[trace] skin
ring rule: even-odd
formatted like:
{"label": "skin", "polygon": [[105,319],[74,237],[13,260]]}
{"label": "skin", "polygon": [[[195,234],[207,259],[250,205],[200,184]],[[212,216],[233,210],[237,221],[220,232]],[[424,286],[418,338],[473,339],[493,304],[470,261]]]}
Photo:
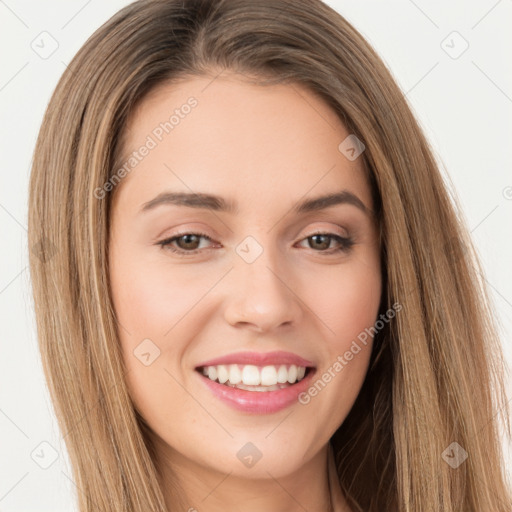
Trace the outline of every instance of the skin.
{"label": "skin", "polygon": [[[123,146],[127,154],[139,148],[158,125],[193,95],[199,103],[116,187],[111,219],[110,278],[129,390],[137,410],[149,425],[157,451],[157,464],[167,484],[166,501],[172,506],[171,479],[177,480],[184,493],[186,506],[204,512],[231,511],[328,511],[327,443],[348,414],[361,388],[368,366],[372,339],[306,406],[298,403],[272,414],[254,414],[238,411],[214,397],[193,368],[209,359],[239,351],[290,351],[314,362],[319,376],[347,351],[360,332],[376,323],[382,290],[380,254],[375,219],[349,203],[299,215],[291,210],[298,201],[345,189],[355,194],[370,211],[374,208],[361,157],[351,162],[337,148],[350,133],[324,101],[300,85],[257,86],[245,83],[240,75],[225,73],[219,78],[190,78],[179,83],[161,85],[147,96],[131,117]],[[141,214],[141,206],[165,190],[212,193],[238,203],[238,214],[166,204]],[[157,243],[178,234],[204,232],[212,239],[198,238],[195,246],[182,238],[171,245],[184,251],[199,247],[197,254],[180,257]],[[247,263],[235,250],[250,234],[264,251],[253,263]],[[161,353],[148,367],[133,354],[143,339],[150,339]],[[237,458],[237,452],[250,441],[263,455],[250,469]],[[333,252],[341,245],[333,238],[310,239],[316,230],[352,238],[354,245],[347,251]],[[340,497],[339,510],[351,510]]]}

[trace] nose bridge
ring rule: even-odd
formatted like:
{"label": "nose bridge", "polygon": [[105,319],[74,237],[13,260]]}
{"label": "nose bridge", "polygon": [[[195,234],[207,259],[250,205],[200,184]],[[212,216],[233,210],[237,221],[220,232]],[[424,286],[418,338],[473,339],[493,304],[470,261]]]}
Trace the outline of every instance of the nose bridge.
{"label": "nose bridge", "polygon": [[251,324],[265,330],[284,324],[296,322],[301,314],[300,302],[293,290],[291,271],[284,266],[277,249],[268,245],[271,237],[266,237],[264,242],[260,243],[255,237],[249,236],[236,247],[236,254],[234,258],[234,268],[232,273],[233,293],[228,297],[229,303],[226,309],[226,319],[233,325],[240,322]]}

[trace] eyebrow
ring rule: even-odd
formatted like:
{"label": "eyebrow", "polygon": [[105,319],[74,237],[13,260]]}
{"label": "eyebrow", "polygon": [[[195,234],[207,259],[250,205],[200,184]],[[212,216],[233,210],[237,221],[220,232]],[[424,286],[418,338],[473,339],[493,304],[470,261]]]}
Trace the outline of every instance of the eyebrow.
{"label": "eyebrow", "polygon": [[[199,209],[210,209],[216,211],[234,214],[239,212],[238,208],[235,202],[226,200],[222,197],[205,193],[174,192],[168,191],[159,194],[153,199],[147,202],[142,205],[141,212],[146,212],[162,205],[173,205],[182,206]],[[322,210],[337,205],[344,204],[348,204],[356,207],[371,217],[374,213],[354,194],[346,189],[342,191],[312,198],[302,201],[294,206],[293,211],[298,214]]]}

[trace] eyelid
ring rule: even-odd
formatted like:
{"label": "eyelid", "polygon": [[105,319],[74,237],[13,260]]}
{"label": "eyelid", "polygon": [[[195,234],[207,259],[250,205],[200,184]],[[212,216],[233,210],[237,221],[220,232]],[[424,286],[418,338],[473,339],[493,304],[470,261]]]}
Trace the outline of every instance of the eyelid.
{"label": "eyelid", "polygon": [[[318,229],[300,237],[298,241],[294,243],[294,246],[299,243],[304,242],[316,235],[328,236],[331,240],[335,240],[339,244],[339,248],[331,248],[326,250],[316,251],[310,248],[311,251],[327,256],[350,252],[356,241],[349,235],[345,236],[328,229]],[[214,249],[216,247],[197,248],[190,251],[173,247],[172,243],[178,239],[186,235],[192,235],[209,240],[211,243],[216,241],[207,234],[198,230],[189,229],[176,233],[156,243],[162,247],[161,249],[170,251],[179,257],[190,257],[200,253]]]}
{"label": "eyelid", "polygon": [[[335,227],[331,226],[323,228],[318,228],[311,231],[307,230],[301,235],[300,231],[293,237],[298,239],[297,241],[319,234],[332,235],[336,235],[342,238],[351,238],[350,234],[348,230],[337,225]],[[181,237],[188,234],[199,235],[208,239],[211,241],[215,241],[215,239],[220,237],[215,231],[211,234],[207,234],[203,228],[190,227],[185,229],[180,229],[176,232],[164,237],[160,236],[156,238],[156,243],[164,242],[168,240]]]}
{"label": "eyelid", "polygon": [[[298,236],[303,238],[312,236],[316,234],[331,234],[339,236],[343,238],[347,238],[351,236],[348,229],[342,228],[340,226],[331,224],[329,226],[311,229],[301,230]],[[304,231],[306,233],[301,235]]]}

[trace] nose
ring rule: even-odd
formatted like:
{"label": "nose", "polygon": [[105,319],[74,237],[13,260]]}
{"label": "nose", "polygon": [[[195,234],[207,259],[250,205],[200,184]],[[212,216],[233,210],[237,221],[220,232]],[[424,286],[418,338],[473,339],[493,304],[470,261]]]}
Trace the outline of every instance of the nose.
{"label": "nose", "polygon": [[248,263],[241,258],[236,258],[233,270],[230,274],[230,284],[226,299],[227,303],[224,312],[225,319],[231,326],[238,327],[245,326],[257,332],[267,332],[282,326],[291,326],[298,325],[303,315],[304,303],[298,292],[294,290],[293,279],[290,269],[284,270],[282,262],[278,265],[275,258],[271,256],[270,251],[264,251],[255,262]]}

